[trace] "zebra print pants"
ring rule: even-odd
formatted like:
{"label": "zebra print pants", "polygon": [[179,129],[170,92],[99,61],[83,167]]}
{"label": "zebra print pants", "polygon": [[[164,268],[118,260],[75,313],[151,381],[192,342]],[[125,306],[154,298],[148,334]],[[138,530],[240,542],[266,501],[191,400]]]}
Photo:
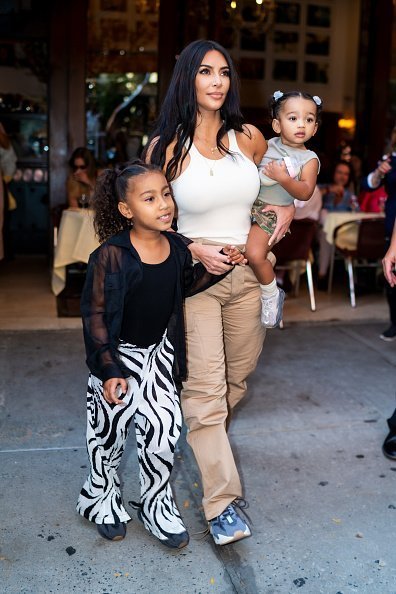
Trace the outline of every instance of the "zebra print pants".
{"label": "zebra print pants", "polygon": [[89,377],[87,399],[87,446],[91,472],[78,497],[77,511],[87,519],[98,524],[124,522],[131,519],[123,505],[120,489],[120,482],[117,472],[127,437],[129,425],[133,417],[135,426],[139,467],[141,518],[146,528],[159,539],[167,539],[169,534],[178,534],[186,530],[173,497],[169,479],[173,465],[175,445],[180,435],[182,419],[179,399],[172,376],[173,348],[165,335],[160,343],[144,349],[120,341],[119,350],[120,357],[131,373],[128,379],[128,391],[124,398],[125,406],[111,405],[104,400],[102,382],[91,373]]}

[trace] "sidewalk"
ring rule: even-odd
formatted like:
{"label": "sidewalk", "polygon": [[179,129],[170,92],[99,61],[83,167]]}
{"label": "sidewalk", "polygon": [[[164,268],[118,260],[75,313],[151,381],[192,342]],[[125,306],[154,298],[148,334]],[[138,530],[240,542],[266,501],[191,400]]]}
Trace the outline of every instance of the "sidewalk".
{"label": "sidewalk", "polygon": [[[383,458],[380,447],[386,432],[386,419],[395,406],[396,343],[384,343],[378,339],[384,321],[367,324],[356,321],[350,325],[295,324],[270,332],[256,372],[250,379],[248,398],[236,415],[231,430],[231,440],[240,466],[253,527],[253,537],[232,545],[216,548],[209,537],[201,541],[192,536],[190,545],[177,554],[163,547],[145,531],[132,510],[126,540],[112,544],[100,538],[94,527],[74,513],[75,499],[88,472],[84,440],[86,371],[80,330],[1,332],[0,466],[2,509],[0,565],[2,590],[8,594],[123,594],[171,592],[175,594],[294,594],[396,594],[396,553],[393,537],[396,515],[396,463]],[[183,438],[180,445],[173,481],[175,493],[191,535],[206,528],[200,505],[200,482],[193,457]],[[138,498],[138,480],[133,435],[121,466],[125,501]]]}

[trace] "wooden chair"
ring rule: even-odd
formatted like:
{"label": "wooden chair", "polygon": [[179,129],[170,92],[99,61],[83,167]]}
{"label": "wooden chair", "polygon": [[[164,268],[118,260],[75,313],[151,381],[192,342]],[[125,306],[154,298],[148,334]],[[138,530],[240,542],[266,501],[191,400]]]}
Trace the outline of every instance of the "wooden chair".
{"label": "wooden chair", "polygon": [[276,268],[280,270],[289,270],[295,272],[296,280],[294,287],[294,294],[298,297],[300,281],[300,261],[304,261],[305,265],[308,289],[309,293],[311,310],[315,311],[316,307],[311,264],[311,249],[317,228],[317,222],[311,219],[301,219],[299,220],[293,220],[290,226],[290,232],[279,242],[271,249],[277,259]]}
{"label": "wooden chair", "polygon": [[[356,220],[352,222],[346,222],[335,228],[333,236],[333,252],[330,266],[328,291],[331,292],[334,268],[334,261],[337,254],[341,255],[344,260],[348,275],[351,307],[356,307],[355,285],[354,272],[357,267],[380,267],[385,251],[385,227],[383,218],[367,218]],[[341,247],[337,243],[337,237],[350,225],[358,225],[358,234],[356,249]]]}

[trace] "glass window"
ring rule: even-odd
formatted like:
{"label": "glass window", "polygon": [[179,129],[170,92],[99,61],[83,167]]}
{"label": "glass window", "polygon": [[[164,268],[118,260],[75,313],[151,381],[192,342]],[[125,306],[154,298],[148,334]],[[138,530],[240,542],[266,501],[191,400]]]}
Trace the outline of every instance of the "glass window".
{"label": "glass window", "polygon": [[92,150],[99,164],[119,163],[140,155],[142,149],[146,142],[157,112],[157,68],[158,46],[159,0],[89,0],[89,12],[86,99],[86,124],[87,146]]}

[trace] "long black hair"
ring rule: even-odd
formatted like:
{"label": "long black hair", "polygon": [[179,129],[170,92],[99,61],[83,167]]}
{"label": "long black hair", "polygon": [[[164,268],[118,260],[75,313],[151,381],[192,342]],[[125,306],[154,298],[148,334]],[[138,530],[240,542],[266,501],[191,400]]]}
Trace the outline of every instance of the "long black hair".
{"label": "long black hair", "polygon": [[129,180],[139,175],[154,171],[163,173],[161,169],[156,165],[146,163],[138,159],[134,159],[117,168],[104,170],[97,181],[93,198],[92,205],[94,212],[94,228],[100,242],[104,241],[123,230],[131,227],[132,222],[121,214],[118,208],[118,202],[126,202],[126,196],[128,189]]}
{"label": "long black hair", "polygon": [[[177,59],[170,84],[161,108],[156,127],[150,137],[143,154],[143,158],[147,158],[147,150],[150,155],[150,161],[164,168],[166,157],[166,149],[176,139],[173,155],[166,167],[165,173],[168,181],[174,180],[192,144],[195,131],[198,109],[195,85],[195,79],[206,53],[213,50],[220,52],[226,60],[229,69],[230,85],[225,101],[220,111],[223,123],[217,134],[216,144],[220,152],[231,154],[221,141],[222,136],[230,129],[247,133],[243,126],[244,120],[240,110],[239,87],[239,79],[231,58],[227,50],[215,41],[205,40],[197,40],[185,47]],[[187,151],[182,152],[187,143]]]}

